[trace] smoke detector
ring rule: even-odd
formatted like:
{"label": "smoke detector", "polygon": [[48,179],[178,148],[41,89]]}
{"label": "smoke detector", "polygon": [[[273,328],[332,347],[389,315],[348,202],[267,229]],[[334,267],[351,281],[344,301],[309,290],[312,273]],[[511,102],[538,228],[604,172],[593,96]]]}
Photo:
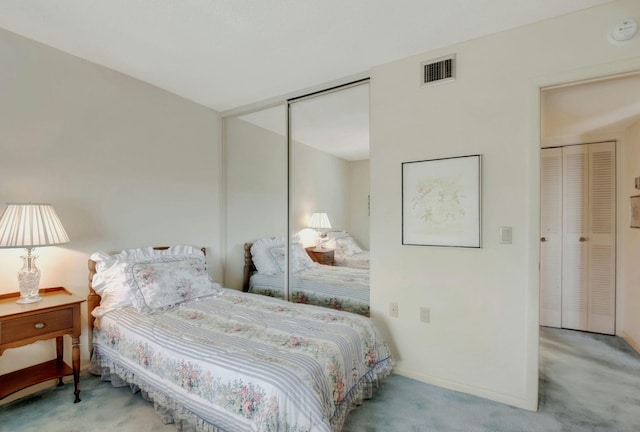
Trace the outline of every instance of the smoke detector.
{"label": "smoke detector", "polygon": [[634,37],[638,30],[638,25],[635,20],[630,19],[624,21],[613,28],[608,34],[608,39],[610,43],[615,44],[620,44],[630,40]]}

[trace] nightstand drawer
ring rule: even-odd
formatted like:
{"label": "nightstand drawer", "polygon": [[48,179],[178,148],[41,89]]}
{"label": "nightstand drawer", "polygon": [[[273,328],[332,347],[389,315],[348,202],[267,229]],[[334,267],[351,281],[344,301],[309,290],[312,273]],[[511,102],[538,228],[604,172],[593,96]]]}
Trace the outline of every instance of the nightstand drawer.
{"label": "nightstand drawer", "polygon": [[0,321],[0,344],[5,344],[61,331],[73,329],[73,308],[69,307],[52,311],[9,319]]}
{"label": "nightstand drawer", "polygon": [[306,248],[308,254],[314,262],[325,265],[331,266],[335,265],[334,250],[328,249],[319,249],[312,247]]}

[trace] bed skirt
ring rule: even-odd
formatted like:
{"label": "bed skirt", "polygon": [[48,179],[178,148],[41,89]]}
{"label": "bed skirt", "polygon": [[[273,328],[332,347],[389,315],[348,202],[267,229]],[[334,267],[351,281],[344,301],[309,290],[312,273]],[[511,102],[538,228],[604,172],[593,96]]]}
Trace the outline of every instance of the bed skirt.
{"label": "bed skirt", "polygon": [[[203,420],[184,406],[168,397],[163,392],[132,371],[112,360],[100,355],[99,347],[95,347],[90,366],[89,372],[100,377],[104,381],[110,381],[113,387],[129,386],[134,393],[140,392],[142,397],[153,404],[155,410],[164,424],[175,424],[178,432],[232,432],[221,429]],[[393,364],[392,358],[388,358],[379,362],[366,373],[360,380],[346,395],[342,403],[338,405],[331,421],[331,427],[334,432],[340,432],[350,411],[359,405],[365,400],[373,397],[381,382],[391,373]]]}

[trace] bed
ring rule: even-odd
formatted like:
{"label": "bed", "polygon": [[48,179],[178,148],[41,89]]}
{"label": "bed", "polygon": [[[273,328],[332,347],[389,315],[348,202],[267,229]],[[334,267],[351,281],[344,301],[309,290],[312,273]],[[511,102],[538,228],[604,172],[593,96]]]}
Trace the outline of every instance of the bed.
{"label": "bed", "polygon": [[114,256],[100,252],[92,255],[89,264],[89,294],[88,298],[91,360],[90,371],[117,385],[128,385],[150,399],[165,423],[175,423],[178,430],[213,431],[259,431],[319,432],[340,431],[350,409],[372,394],[380,380],[391,372],[392,358],[378,331],[366,317],[223,288],[212,282],[205,269],[204,252],[192,247],[179,246],[160,250],[149,248],[124,251]]}
{"label": "bed", "polygon": [[363,249],[351,235],[346,231],[328,231],[324,237],[320,239],[321,248],[334,250],[334,257],[336,266],[366,269],[370,269],[370,255],[368,250]]}
{"label": "bed", "polygon": [[[370,274],[368,269],[321,265],[312,261],[301,244],[293,242],[291,246],[291,270],[289,278],[290,291],[289,296],[290,300],[297,303],[311,304],[369,316]],[[285,265],[284,256],[285,240],[280,237],[268,237],[244,245],[243,291],[279,298],[284,298]]]}

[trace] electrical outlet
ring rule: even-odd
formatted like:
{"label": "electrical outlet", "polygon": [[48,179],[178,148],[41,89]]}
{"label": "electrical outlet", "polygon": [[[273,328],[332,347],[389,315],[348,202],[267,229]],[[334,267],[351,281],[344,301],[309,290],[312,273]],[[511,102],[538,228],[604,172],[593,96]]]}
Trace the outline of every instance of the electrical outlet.
{"label": "electrical outlet", "polygon": [[392,317],[398,317],[398,303],[392,302],[389,305],[389,315]]}
{"label": "electrical outlet", "polygon": [[431,322],[430,321],[430,308],[426,307],[421,307],[420,310],[420,321],[427,323]]}

